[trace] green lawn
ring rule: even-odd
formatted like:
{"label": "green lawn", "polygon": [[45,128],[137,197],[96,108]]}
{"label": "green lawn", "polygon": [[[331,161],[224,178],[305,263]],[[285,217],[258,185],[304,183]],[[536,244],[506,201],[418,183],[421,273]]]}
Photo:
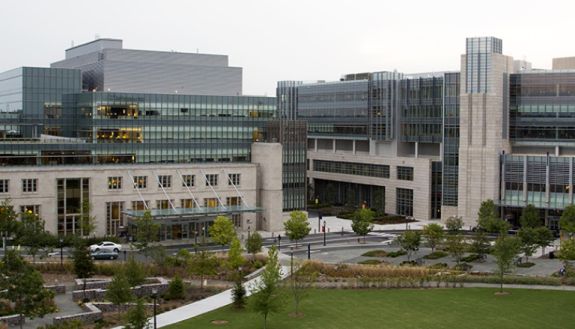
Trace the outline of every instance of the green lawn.
{"label": "green lawn", "polygon": [[[292,303],[288,304],[284,312],[271,315],[268,320],[268,329],[355,328],[411,328],[415,329],[452,328],[480,329],[509,328],[517,329],[526,328],[539,328],[554,329],[575,328],[575,292],[535,290],[507,289],[512,295],[500,296],[494,295],[495,289],[470,288],[457,289],[439,289],[419,290],[415,289],[389,290],[337,290],[333,289],[313,290],[302,304],[302,309],[305,314],[304,318],[292,318],[287,314],[293,311]],[[237,311],[228,306],[195,318],[173,325],[167,328],[243,328],[248,329],[263,328],[262,317],[249,311]],[[229,324],[221,325],[211,324],[211,320],[228,320]]]}

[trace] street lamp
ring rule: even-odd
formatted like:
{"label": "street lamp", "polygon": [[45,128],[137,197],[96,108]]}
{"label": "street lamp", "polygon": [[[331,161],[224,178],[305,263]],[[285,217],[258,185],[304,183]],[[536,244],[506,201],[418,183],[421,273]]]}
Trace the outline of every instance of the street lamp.
{"label": "street lamp", "polygon": [[247,235],[248,241],[250,238],[250,231],[251,227],[249,225],[247,231]]}
{"label": "street lamp", "polygon": [[63,238],[61,238],[59,239],[60,247],[60,264],[62,268],[63,266]]}
{"label": "street lamp", "polygon": [[282,235],[278,234],[278,251],[281,250],[281,236]]}
{"label": "street lamp", "polygon": [[154,319],[153,328],[156,329],[157,327],[157,321],[156,317],[157,311],[156,307],[157,303],[156,304],[158,292],[156,288],[152,289],[153,307],[153,313]]}
{"label": "street lamp", "polygon": [[291,273],[292,279],[293,277],[293,261],[294,247],[292,246],[290,246],[290,259]]}
{"label": "street lamp", "polygon": [[326,222],[324,219],[323,224],[323,246],[326,246]]}

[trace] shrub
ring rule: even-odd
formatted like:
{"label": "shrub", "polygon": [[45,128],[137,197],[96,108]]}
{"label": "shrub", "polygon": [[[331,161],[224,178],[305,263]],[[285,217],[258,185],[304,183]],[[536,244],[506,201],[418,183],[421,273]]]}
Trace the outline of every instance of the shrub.
{"label": "shrub", "polygon": [[461,263],[454,266],[453,269],[459,271],[469,271],[473,266],[467,263]]}
{"label": "shrub", "polygon": [[397,250],[399,251],[388,252],[386,257],[396,258],[397,257],[402,256],[407,254],[407,252],[403,250]]}
{"label": "shrub", "polygon": [[400,266],[417,266],[417,262],[412,260],[410,261],[402,261],[400,264]]}
{"label": "shrub", "polygon": [[358,262],[358,264],[369,265],[378,265],[383,263],[382,261],[375,259],[367,259],[369,260],[365,260]]}
{"label": "shrub", "polygon": [[447,256],[448,255],[446,252],[442,251],[436,251],[434,252],[424,256],[423,258],[426,259],[439,259]]}
{"label": "shrub", "polygon": [[384,250],[373,250],[366,252],[361,256],[368,257],[385,257],[387,256],[387,252]]}
{"label": "shrub", "polygon": [[524,263],[520,263],[516,265],[517,267],[522,268],[529,268],[535,265],[535,263],[531,262],[522,262]]}
{"label": "shrub", "polygon": [[83,323],[79,320],[72,320],[68,321],[65,321],[61,323],[57,324],[50,324],[43,326],[38,327],[38,329],[82,329],[83,327]]}
{"label": "shrub", "polygon": [[445,269],[449,267],[447,263],[438,263],[428,266],[428,268],[433,269]]}
{"label": "shrub", "polygon": [[126,277],[131,287],[140,285],[144,283],[147,275],[146,270],[143,265],[143,264],[135,260],[134,257],[130,257],[128,261],[125,265],[124,270]]}
{"label": "shrub", "polygon": [[461,260],[463,262],[473,262],[481,260],[483,260],[483,258],[481,255],[477,254],[472,254],[465,257],[462,257]]}
{"label": "shrub", "polygon": [[424,278],[429,276],[434,271],[424,267],[402,267],[390,265],[373,266],[369,266],[357,264],[326,264],[314,261],[307,261],[302,266],[300,270],[303,275],[310,274],[318,277],[341,278]]}
{"label": "shrub", "polygon": [[168,288],[164,296],[164,299],[169,300],[180,299],[184,299],[185,297],[185,289],[183,280],[177,275],[169,282]]}
{"label": "shrub", "polygon": [[242,310],[245,306],[246,302],[246,291],[243,285],[241,280],[237,280],[234,285],[232,292],[233,305],[237,308]]}

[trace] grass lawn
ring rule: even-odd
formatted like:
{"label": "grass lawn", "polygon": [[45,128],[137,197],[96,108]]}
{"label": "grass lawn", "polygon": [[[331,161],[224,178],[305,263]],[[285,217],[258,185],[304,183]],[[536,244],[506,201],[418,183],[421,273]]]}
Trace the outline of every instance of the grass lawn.
{"label": "grass lawn", "polygon": [[[312,290],[307,298],[302,303],[301,309],[306,315],[301,318],[293,318],[288,315],[294,309],[290,302],[283,312],[268,317],[268,329],[355,328],[411,328],[415,329],[452,328],[480,329],[509,328],[517,329],[522,328],[573,328],[575,321],[575,292],[561,291],[506,289],[512,295],[500,296],[493,295],[496,289],[472,288],[461,289],[436,289],[420,290],[416,289],[386,290],[338,290],[332,289]],[[263,328],[263,317],[250,311],[237,311],[228,306],[189,320],[167,327],[171,329],[180,328],[243,328],[248,329]],[[228,320],[228,324],[218,325],[212,324],[211,320]]]}

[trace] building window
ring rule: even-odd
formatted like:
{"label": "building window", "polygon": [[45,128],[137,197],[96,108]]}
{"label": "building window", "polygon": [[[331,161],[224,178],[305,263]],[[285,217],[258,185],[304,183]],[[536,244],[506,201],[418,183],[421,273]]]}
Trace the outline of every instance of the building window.
{"label": "building window", "polygon": [[57,229],[58,235],[81,234],[81,219],[83,218],[85,209],[86,208],[81,206],[86,202],[90,202],[89,196],[90,184],[89,178],[70,178],[66,179],[57,179],[57,212],[58,216],[57,221]]}
{"label": "building window", "polygon": [[399,166],[397,168],[397,179],[400,180],[406,180],[413,181],[413,167],[409,167]]}
{"label": "building window", "polygon": [[206,186],[217,186],[218,184],[218,175],[216,174],[209,174],[207,175],[206,176]]}
{"label": "building window", "polygon": [[413,216],[413,190],[401,188],[396,188],[396,211],[398,215],[409,216]]}
{"label": "building window", "polygon": [[232,214],[231,217],[232,222],[233,222],[235,227],[237,228],[241,227],[241,223],[242,215],[240,214]]}
{"label": "building window", "polygon": [[34,214],[39,217],[40,215],[40,205],[24,205],[20,207],[20,211],[21,215],[27,213]]}
{"label": "building window", "polygon": [[113,177],[108,177],[108,189],[111,190],[118,190],[122,189],[122,177],[120,176],[117,176]]}
{"label": "building window", "polygon": [[182,183],[182,187],[194,187],[195,185],[195,175],[183,175],[182,178],[183,179]]}
{"label": "building window", "polygon": [[132,201],[132,210],[139,210],[141,211],[146,210],[146,206],[150,207],[149,206],[149,201]]}
{"label": "building window", "polygon": [[141,189],[146,189],[147,187],[147,176],[134,176],[133,178],[134,184],[134,188]]}
{"label": "building window", "polygon": [[158,187],[162,188],[170,188],[171,186],[171,176],[169,175],[162,175],[158,176]]}
{"label": "building window", "polygon": [[156,208],[159,209],[170,209],[171,207],[170,200],[157,200],[156,203]]}
{"label": "building window", "polygon": [[119,228],[123,226],[123,214],[122,214],[124,206],[124,202],[106,202],[106,236],[117,236],[119,232]]}
{"label": "building window", "polygon": [[22,191],[25,192],[36,192],[37,190],[37,179],[23,179],[22,182]]}
{"label": "building window", "polygon": [[236,173],[234,174],[228,174],[228,185],[233,185],[237,186],[240,185],[240,174]]}
{"label": "building window", "polygon": [[9,191],[9,180],[5,179],[1,179],[0,182],[0,193],[8,193]]}
{"label": "building window", "polygon": [[211,208],[215,208],[219,206],[219,203],[217,198],[205,198],[204,201],[204,207]]}
{"label": "building window", "polygon": [[239,197],[228,197],[227,196],[226,201],[227,206],[237,206],[241,205],[241,198]]}
{"label": "building window", "polygon": [[181,202],[181,208],[195,208],[195,203],[193,199],[182,199]]}
{"label": "building window", "polygon": [[320,172],[327,172],[344,174],[365,176],[383,178],[390,178],[390,169],[389,165],[381,165],[360,163],[350,162],[343,162],[319,160],[313,160],[313,170]]}

